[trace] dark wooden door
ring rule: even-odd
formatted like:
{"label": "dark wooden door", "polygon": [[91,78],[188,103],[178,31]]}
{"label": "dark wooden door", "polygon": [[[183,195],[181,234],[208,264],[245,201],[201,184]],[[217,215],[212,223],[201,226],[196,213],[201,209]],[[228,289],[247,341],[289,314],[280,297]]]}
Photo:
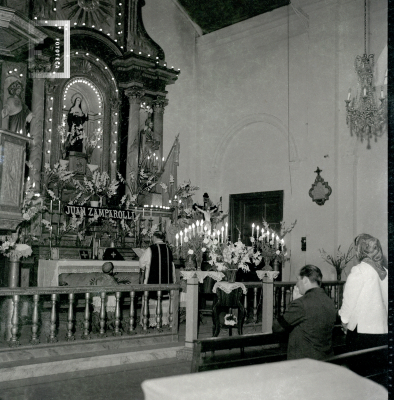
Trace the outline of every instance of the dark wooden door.
{"label": "dark wooden door", "polygon": [[252,231],[252,224],[259,225],[261,230],[263,219],[269,224],[270,229],[280,233],[280,223],[283,218],[283,191],[270,191],[268,192],[263,192],[236,194],[231,194],[229,203],[230,205],[230,241],[236,241],[240,235],[242,242],[247,245],[251,245],[250,238]]}

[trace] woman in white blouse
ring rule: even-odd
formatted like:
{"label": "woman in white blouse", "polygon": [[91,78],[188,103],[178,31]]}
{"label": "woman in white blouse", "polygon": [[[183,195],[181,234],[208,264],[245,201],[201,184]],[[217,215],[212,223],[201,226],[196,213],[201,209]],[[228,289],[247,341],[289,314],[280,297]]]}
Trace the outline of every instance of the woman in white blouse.
{"label": "woman in white blouse", "polygon": [[342,306],[339,312],[341,319],[343,330],[347,335],[346,342],[349,351],[353,351],[373,347],[384,345],[388,344],[388,272],[384,265],[383,253],[379,240],[368,234],[361,234],[355,238],[355,251],[359,264],[352,268],[345,285]]}

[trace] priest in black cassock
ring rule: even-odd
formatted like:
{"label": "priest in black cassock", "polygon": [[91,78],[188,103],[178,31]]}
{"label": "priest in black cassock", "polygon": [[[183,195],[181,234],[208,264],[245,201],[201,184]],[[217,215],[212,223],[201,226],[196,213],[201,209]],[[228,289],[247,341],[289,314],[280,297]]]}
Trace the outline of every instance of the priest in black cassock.
{"label": "priest in black cassock", "polygon": [[175,274],[175,265],[174,267],[172,252],[168,245],[164,241],[164,233],[157,231],[153,233],[152,239],[153,243],[150,247],[149,246],[139,260],[140,268],[145,270],[145,274],[143,284],[168,284],[175,283],[176,279]]}

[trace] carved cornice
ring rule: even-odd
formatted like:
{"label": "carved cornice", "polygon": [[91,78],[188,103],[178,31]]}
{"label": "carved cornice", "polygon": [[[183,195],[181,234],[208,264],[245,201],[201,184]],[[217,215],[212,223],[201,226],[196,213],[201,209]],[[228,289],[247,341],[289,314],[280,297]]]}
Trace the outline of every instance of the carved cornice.
{"label": "carved cornice", "polygon": [[130,104],[140,104],[144,95],[145,95],[145,91],[143,88],[136,86],[132,87],[131,87],[125,90],[125,95],[128,97]]}
{"label": "carved cornice", "polygon": [[25,49],[25,47],[32,43],[38,43],[43,42],[47,35],[33,24],[25,17],[20,14],[15,10],[10,8],[0,6],[0,25],[2,28],[2,37],[0,41],[0,54],[12,57],[16,55],[21,51]]}

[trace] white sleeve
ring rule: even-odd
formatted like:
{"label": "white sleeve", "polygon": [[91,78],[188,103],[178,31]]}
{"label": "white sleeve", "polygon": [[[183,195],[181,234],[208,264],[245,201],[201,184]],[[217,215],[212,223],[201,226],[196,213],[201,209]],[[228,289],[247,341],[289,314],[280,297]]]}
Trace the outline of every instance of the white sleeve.
{"label": "white sleeve", "polygon": [[352,269],[346,281],[344,290],[342,306],[338,313],[341,317],[342,323],[348,323],[353,313],[358,301],[361,292],[364,284],[364,280],[360,269],[356,266],[352,268]]}
{"label": "white sleeve", "polygon": [[140,258],[139,261],[140,268],[145,270],[144,281],[143,283],[146,284],[148,280],[149,276],[150,266],[152,253],[150,248],[148,248],[143,254]]}

